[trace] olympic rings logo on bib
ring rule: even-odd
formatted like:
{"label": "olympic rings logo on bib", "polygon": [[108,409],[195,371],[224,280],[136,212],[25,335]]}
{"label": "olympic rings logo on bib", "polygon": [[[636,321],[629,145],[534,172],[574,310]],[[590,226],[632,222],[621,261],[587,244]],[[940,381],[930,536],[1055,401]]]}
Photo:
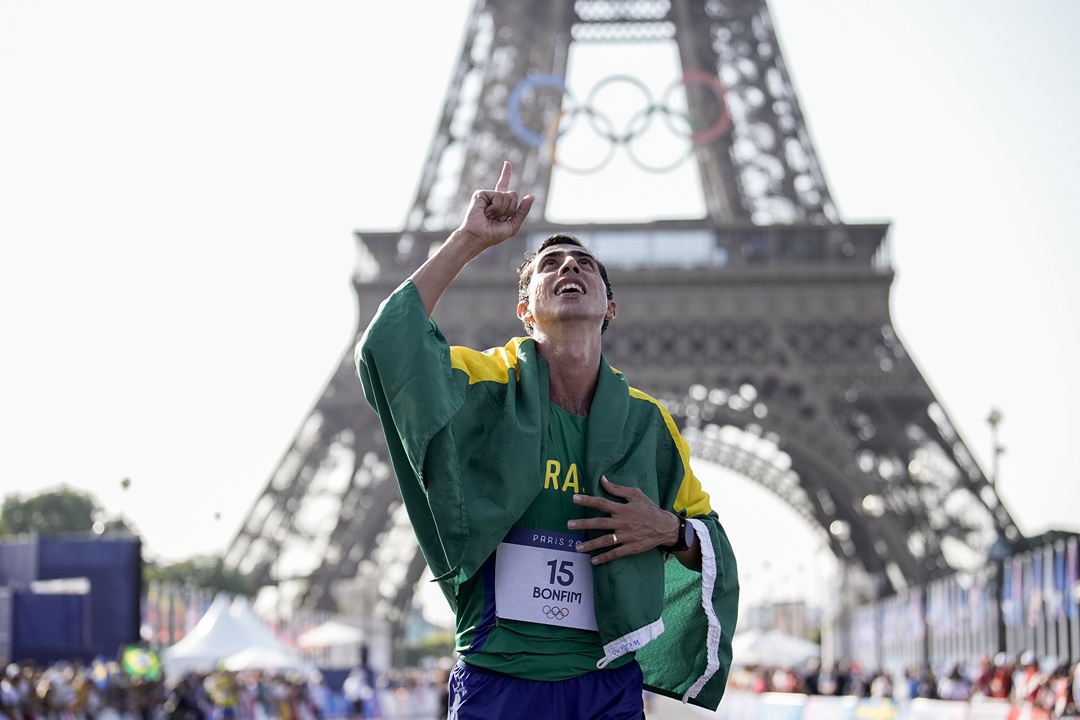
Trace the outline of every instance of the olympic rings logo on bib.
{"label": "olympic rings logo on bib", "polygon": [[[520,81],[511,92],[507,104],[507,121],[516,136],[530,146],[547,148],[553,164],[568,171],[583,174],[594,172],[607,165],[620,145],[635,165],[648,172],[661,173],[671,171],[692,155],[694,146],[711,142],[722,136],[730,129],[732,120],[725,89],[716,75],[698,70],[687,72],[668,86],[657,103],[645,82],[628,75],[611,75],[597,82],[589,92],[583,104],[578,102],[561,77],[547,73],[533,74]],[[608,143],[607,153],[597,162],[588,167],[574,167],[558,158],[557,141],[573,130],[581,116],[598,139]],[[656,115],[660,115],[672,134],[687,141],[686,150],[672,162],[665,164],[647,164],[633,146],[651,127]],[[688,112],[672,106],[672,95],[681,88],[696,84],[703,85],[715,98],[719,105],[717,116],[708,127],[696,129]],[[628,85],[643,98],[643,104],[618,127],[610,112],[600,108],[600,92],[615,85]],[[543,128],[529,128],[523,117],[523,108],[528,98],[546,88],[562,94],[561,107]]]}
{"label": "olympic rings logo on bib", "polygon": [[562,608],[555,606],[544,605],[542,610],[548,619],[562,620],[570,615],[570,608]]}

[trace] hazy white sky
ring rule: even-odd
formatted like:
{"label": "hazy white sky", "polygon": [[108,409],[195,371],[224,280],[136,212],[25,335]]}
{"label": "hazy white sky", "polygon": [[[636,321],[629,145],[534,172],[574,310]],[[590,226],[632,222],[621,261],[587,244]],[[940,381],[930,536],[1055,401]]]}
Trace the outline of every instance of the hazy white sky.
{"label": "hazy white sky", "polygon": [[[150,557],[171,559],[224,550],[354,335],[356,309],[350,285],[355,229],[398,229],[412,200],[470,7],[468,0],[280,2],[5,0],[0,6],[0,403],[0,495],[30,494],[65,483],[93,493],[110,511],[126,513],[143,533]],[[893,221],[893,324],[974,453],[988,468],[991,442],[985,417],[994,405],[1003,411],[1001,493],[1025,533],[1079,528],[1080,484],[1073,458],[1080,385],[1072,365],[1080,355],[1079,215],[1080,142],[1074,129],[1080,112],[1079,4],[1070,0],[863,0],[773,0],[771,8],[831,192],[846,221]],[[712,488],[749,575],[770,568],[769,594],[809,572],[805,553],[762,536],[760,519],[788,511],[739,479]],[[592,186],[602,206],[606,179]]]}

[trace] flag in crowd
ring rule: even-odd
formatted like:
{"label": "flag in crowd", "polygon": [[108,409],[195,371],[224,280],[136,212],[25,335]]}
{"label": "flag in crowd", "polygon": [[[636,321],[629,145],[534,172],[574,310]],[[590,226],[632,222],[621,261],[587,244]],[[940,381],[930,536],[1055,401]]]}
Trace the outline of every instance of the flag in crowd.
{"label": "flag in crowd", "polygon": [[1012,580],[1010,585],[1011,591],[1011,598],[1015,612],[1015,625],[1021,625],[1024,619],[1023,611],[1024,603],[1024,596],[1023,592],[1024,586],[1024,564],[1020,556],[1014,556],[1012,559]]}
{"label": "flag in crowd", "polygon": [[1074,536],[1068,539],[1066,546],[1065,590],[1068,609],[1068,615],[1070,619],[1078,619],[1078,603],[1079,598],[1076,594],[1078,587],[1078,537]]}
{"label": "flag in crowd", "polygon": [[1052,576],[1052,586],[1047,613],[1055,620],[1062,620],[1065,616],[1064,600],[1065,594],[1065,560],[1064,543],[1058,542],[1051,550],[1052,565],[1053,569]]}

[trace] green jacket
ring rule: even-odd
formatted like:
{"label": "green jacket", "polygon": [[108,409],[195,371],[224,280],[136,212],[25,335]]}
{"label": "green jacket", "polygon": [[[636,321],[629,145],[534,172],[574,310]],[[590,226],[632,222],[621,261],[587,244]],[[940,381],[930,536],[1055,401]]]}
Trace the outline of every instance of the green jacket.
{"label": "green jacket", "polygon": [[[384,302],[356,347],[356,362],[367,399],[379,416],[400,490],[421,549],[446,598],[455,609],[458,586],[477,571],[541,490],[549,405],[548,370],[530,338],[514,338],[503,348],[482,352],[449,345],[425,309],[416,287],[408,280]],[[690,518],[702,546],[703,571],[697,574],[654,550],[593,567],[596,620],[606,654],[601,667],[627,652],[635,652],[649,690],[715,710],[723,693],[731,661],[731,641],[737,617],[738,581],[735,559],[727,537],[689,465],[689,449],[668,412],[651,397],[628,386],[625,378],[602,360],[587,430],[582,493],[605,496],[598,483],[602,474],[616,484],[637,487],[661,507]]]}

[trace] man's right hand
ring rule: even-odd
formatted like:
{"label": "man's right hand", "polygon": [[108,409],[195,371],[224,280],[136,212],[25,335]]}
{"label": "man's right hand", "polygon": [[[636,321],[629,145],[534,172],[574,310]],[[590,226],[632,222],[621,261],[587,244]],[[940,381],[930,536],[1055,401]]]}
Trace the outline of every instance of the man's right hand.
{"label": "man's right hand", "polygon": [[517,192],[508,190],[512,171],[511,162],[505,161],[499,179],[494,190],[479,190],[474,193],[465,218],[457,231],[478,243],[482,250],[499,244],[516,235],[528,214],[536,197],[527,195],[519,201]]}
{"label": "man's right hand", "polygon": [[504,162],[501,174],[494,190],[479,190],[474,193],[464,221],[436,251],[410,277],[422,297],[428,316],[432,314],[438,301],[466,264],[490,247],[496,246],[518,233],[535,199],[531,194],[519,200],[517,192],[508,190],[511,177],[511,163]]}

